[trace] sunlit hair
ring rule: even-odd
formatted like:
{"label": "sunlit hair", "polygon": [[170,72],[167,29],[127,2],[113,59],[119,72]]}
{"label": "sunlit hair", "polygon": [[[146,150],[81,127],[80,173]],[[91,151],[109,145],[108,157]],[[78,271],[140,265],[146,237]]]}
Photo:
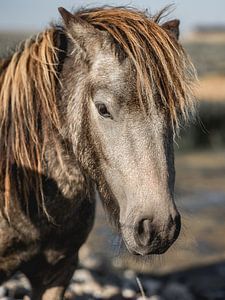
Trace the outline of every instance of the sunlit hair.
{"label": "sunlit hair", "polygon": [[162,103],[169,112],[174,130],[178,128],[181,115],[185,121],[189,116],[194,110],[193,83],[196,79],[195,69],[181,45],[178,42],[168,31],[162,28],[159,24],[164,15],[167,15],[169,7],[162,10],[156,15],[151,17],[145,12],[138,11],[134,9],[106,7],[102,8],[78,12],[76,15],[99,29],[106,30],[122,48],[133,63],[137,72],[137,87],[138,95],[142,105],[147,104],[147,109],[154,100]]}
{"label": "sunlit hair", "polygon": [[[34,39],[29,39],[9,58],[4,61],[0,59],[0,177],[0,184],[4,189],[4,203],[0,203],[2,211],[8,216],[11,202],[20,194],[28,207],[29,192],[32,187],[39,207],[45,210],[41,176],[43,169],[43,158],[48,137],[53,131],[60,129],[60,124],[56,102],[56,95],[58,56],[54,36],[58,30],[56,26],[53,26],[39,35]],[[133,63],[137,74],[137,91],[140,102],[146,113],[153,100],[169,113],[174,132],[179,126],[180,114],[186,120],[194,107],[192,92],[192,83],[195,76],[194,69],[182,47],[173,36],[159,25],[161,17],[165,11],[160,12],[157,16],[151,17],[144,13],[133,9],[107,7],[90,10],[79,10],[74,15],[101,30],[107,31],[114,41]],[[36,176],[30,176],[28,170],[32,170]]]}
{"label": "sunlit hair", "polygon": [[[56,103],[56,89],[55,89],[57,77],[56,68],[58,60],[54,43],[54,27],[40,34],[34,39],[27,39],[10,58],[1,63],[0,78],[0,169],[1,175],[0,182],[4,187],[5,198],[4,209],[6,216],[10,209],[10,198],[17,198],[17,193],[21,193],[27,203],[31,185],[33,186],[38,203],[44,208],[43,204],[42,185],[41,176],[43,165],[42,165],[46,142],[53,129],[59,127],[59,121]],[[32,178],[27,170],[31,170],[35,172],[36,176]],[[15,167],[21,168],[18,173]],[[21,182],[17,186],[16,183]]]}

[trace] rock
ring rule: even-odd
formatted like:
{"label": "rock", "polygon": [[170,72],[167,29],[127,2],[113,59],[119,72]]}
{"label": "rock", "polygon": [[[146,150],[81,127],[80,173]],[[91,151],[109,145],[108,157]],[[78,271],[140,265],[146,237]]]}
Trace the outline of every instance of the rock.
{"label": "rock", "polygon": [[122,287],[125,291],[125,289],[129,290],[133,290],[137,292],[139,291],[139,289],[136,278],[136,273],[134,271],[130,270],[126,270],[123,275],[124,275],[122,279],[123,280],[122,285]]}
{"label": "rock", "polygon": [[70,290],[67,289],[64,296],[64,300],[72,300],[76,298],[77,300],[81,298],[79,296],[81,295],[76,294]]}
{"label": "rock", "polygon": [[12,282],[8,281],[5,285],[7,291],[7,295],[12,298],[19,299],[23,299],[23,297],[30,294],[30,290],[28,290],[19,283],[20,282],[14,281]]}
{"label": "rock", "polygon": [[220,275],[224,278],[225,276],[225,264],[224,263],[220,263],[222,264],[217,266],[217,271],[219,274]]}
{"label": "rock", "polygon": [[96,256],[90,256],[88,257],[84,260],[82,261],[81,266],[88,269],[97,271],[98,269],[98,271],[104,269],[104,264],[103,260]]}
{"label": "rock", "polygon": [[168,300],[194,300],[194,298],[190,291],[189,291],[187,287],[179,283],[173,282],[174,283],[169,283],[163,290],[162,294],[163,299]]}
{"label": "rock", "polygon": [[136,293],[133,289],[129,288],[126,288],[122,289],[122,296],[127,299],[130,298],[134,298],[136,295]]}
{"label": "rock", "polygon": [[[142,296],[137,298],[136,300],[163,300],[165,299],[158,295],[154,295],[150,297],[144,297]],[[184,299],[180,299],[178,300],[182,300]]]}
{"label": "rock", "polygon": [[18,285],[17,288],[16,286],[12,293],[9,293],[11,297],[18,299],[23,299],[23,297],[29,294],[30,294],[29,290],[28,290],[22,286]]}
{"label": "rock", "polygon": [[143,278],[141,281],[143,288],[145,291],[147,296],[150,296],[157,295],[159,290],[161,286],[161,282],[155,279],[149,278]]}
{"label": "rock", "polygon": [[93,297],[97,298],[101,297],[102,291],[103,289],[101,285],[96,282],[92,281],[93,282],[88,282],[88,284],[83,285],[83,291],[85,294],[89,294],[95,296]]}
{"label": "rock", "polygon": [[195,274],[188,280],[188,284],[193,292],[197,297],[201,297],[204,299],[225,299],[225,282],[222,269],[218,270],[218,266],[217,268],[212,268],[207,270],[207,271]]}
{"label": "rock", "polygon": [[6,297],[7,291],[7,290],[4,286],[0,286],[0,298],[4,297],[5,295]]}
{"label": "rock", "polygon": [[101,297],[105,299],[108,299],[120,294],[121,294],[120,288],[116,286],[112,285],[105,285],[102,291]]}
{"label": "rock", "polygon": [[82,295],[83,293],[83,284],[74,282],[70,284],[67,290],[67,292],[71,294]]}
{"label": "rock", "polygon": [[129,280],[133,280],[132,281],[134,280],[135,282],[136,278],[136,273],[132,270],[126,269],[128,270],[125,270],[123,274],[125,276],[123,277]]}
{"label": "rock", "polygon": [[86,282],[92,281],[94,280],[92,275],[91,272],[85,269],[77,269],[74,274],[73,279],[77,282],[83,283]]}
{"label": "rock", "polygon": [[13,299],[23,299],[25,295],[29,295],[31,290],[31,287],[28,280],[27,279],[23,274],[19,273],[17,273],[9,280],[3,284],[3,286],[6,290],[7,291],[6,294]]}
{"label": "rock", "polygon": [[152,300],[165,300],[163,298],[158,295],[154,295],[152,296],[151,296],[147,299]]}
{"label": "rock", "polygon": [[200,296],[204,299],[209,299],[224,300],[225,298],[225,289],[209,289],[208,287],[203,291],[201,292]]}

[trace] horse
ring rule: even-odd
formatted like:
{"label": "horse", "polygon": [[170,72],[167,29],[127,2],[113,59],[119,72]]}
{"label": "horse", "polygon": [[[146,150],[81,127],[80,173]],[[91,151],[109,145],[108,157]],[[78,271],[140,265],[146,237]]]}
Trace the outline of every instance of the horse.
{"label": "horse", "polygon": [[26,40],[9,56],[1,61],[0,78],[0,282],[6,281],[17,271],[23,272],[30,281],[32,288],[32,299],[54,300],[63,298],[64,293],[77,266],[79,249],[86,240],[93,225],[95,213],[95,198],[99,196],[112,222],[120,233],[127,248],[132,254],[147,257],[151,255],[164,253],[178,237],[181,225],[180,216],[174,201],[174,187],[175,175],[173,142],[181,124],[185,123],[193,112],[195,105],[192,89],[195,78],[194,67],[178,40],[179,32],[179,20],[172,20],[162,23],[166,9],[153,16],[133,8],[108,6],[89,9],[81,9],[71,13],[63,8],[58,8],[62,18],[61,24],[53,24],[36,36]]}

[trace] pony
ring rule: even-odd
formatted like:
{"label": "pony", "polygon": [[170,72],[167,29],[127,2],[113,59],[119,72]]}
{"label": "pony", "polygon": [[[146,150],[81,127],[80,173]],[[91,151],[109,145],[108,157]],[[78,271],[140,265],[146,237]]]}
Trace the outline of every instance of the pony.
{"label": "pony", "polygon": [[152,16],[132,8],[120,7],[100,7],[91,9],[82,9],[72,13],[62,8],[58,8],[63,20],[60,26],[54,24],[36,36],[24,41],[10,57],[1,60],[0,79],[0,282],[5,281],[18,270],[27,276],[32,286],[32,299],[61,300],[77,265],[79,249],[86,239],[92,227],[95,213],[95,199],[98,194],[108,214],[121,235],[128,250],[135,255],[145,256],[164,253],[178,237],[181,225],[180,217],[174,202],[174,185],[175,177],[173,141],[181,123],[187,121],[195,108],[192,88],[195,77],[194,67],[178,41],[179,20],[172,20],[162,24],[161,20],[166,10]]}

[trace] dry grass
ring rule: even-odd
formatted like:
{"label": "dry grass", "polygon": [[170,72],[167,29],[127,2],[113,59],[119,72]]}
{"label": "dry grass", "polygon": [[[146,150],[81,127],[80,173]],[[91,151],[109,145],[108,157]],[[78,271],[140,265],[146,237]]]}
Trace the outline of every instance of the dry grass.
{"label": "dry grass", "polygon": [[224,43],[225,45],[225,33],[205,33],[204,33],[193,32],[184,37],[185,42],[198,43],[214,44],[215,43]]}
{"label": "dry grass", "polygon": [[210,101],[225,101],[225,76],[212,75],[210,76],[200,78],[199,84],[197,85],[196,90],[196,94],[197,98],[203,101],[205,100]]}

